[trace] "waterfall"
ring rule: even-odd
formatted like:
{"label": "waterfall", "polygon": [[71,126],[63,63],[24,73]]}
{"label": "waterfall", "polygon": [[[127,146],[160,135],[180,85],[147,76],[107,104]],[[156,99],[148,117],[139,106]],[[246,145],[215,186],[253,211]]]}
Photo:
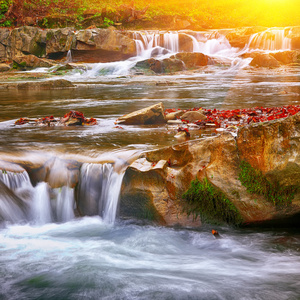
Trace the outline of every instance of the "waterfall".
{"label": "waterfall", "polygon": [[96,164],[84,163],[81,170],[78,192],[79,203],[78,204],[80,212],[84,214],[91,215],[99,214],[106,222],[113,223],[116,217],[117,210],[123,176],[124,172],[117,173],[114,169],[113,165],[108,163],[103,164]]}
{"label": "waterfall", "polygon": [[255,49],[274,51],[277,50],[290,50],[291,48],[291,39],[285,36],[288,29],[272,29],[272,28],[265,31],[254,34],[251,36],[247,45],[246,48]]}
{"label": "waterfall", "polygon": [[164,48],[168,49],[169,50],[174,53],[179,52],[179,36],[178,32],[169,32],[164,34]]}
{"label": "waterfall", "polygon": [[52,222],[52,214],[50,201],[50,197],[48,188],[48,184],[45,182],[39,182],[34,190],[34,194],[32,203],[31,208],[31,219],[32,219],[34,223],[36,223],[40,225]]}
{"label": "waterfall", "polygon": [[74,189],[71,188],[66,186],[61,187],[63,188],[56,189],[56,197],[57,201],[56,206],[56,217],[58,222],[66,222],[71,220],[75,217],[74,212],[74,202],[75,204],[74,197]]}
{"label": "waterfall", "polygon": [[72,54],[71,50],[68,50],[66,58],[66,63],[68,63],[72,62]]}
{"label": "waterfall", "polygon": [[13,190],[20,188],[24,183],[29,183],[30,181],[30,179],[27,172],[26,171],[18,173],[3,170],[1,171],[0,172],[0,181],[1,181],[9,188]]}

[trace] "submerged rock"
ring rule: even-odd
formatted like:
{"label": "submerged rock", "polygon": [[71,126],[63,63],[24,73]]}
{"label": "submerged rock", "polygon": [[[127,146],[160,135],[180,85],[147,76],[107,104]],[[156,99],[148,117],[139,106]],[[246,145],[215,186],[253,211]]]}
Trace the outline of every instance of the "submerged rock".
{"label": "submerged rock", "polygon": [[29,82],[19,83],[16,85],[17,89],[47,89],[64,88],[68,88],[75,87],[71,82],[63,79],[59,79],[57,80],[52,80],[37,82]]}
{"label": "submerged rock", "polygon": [[123,116],[117,119],[117,123],[127,125],[146,125],[157,124],[166,123],[166,120],[164,114],[164,108],[162,102],[159,103],[151,106],[131,113]]}

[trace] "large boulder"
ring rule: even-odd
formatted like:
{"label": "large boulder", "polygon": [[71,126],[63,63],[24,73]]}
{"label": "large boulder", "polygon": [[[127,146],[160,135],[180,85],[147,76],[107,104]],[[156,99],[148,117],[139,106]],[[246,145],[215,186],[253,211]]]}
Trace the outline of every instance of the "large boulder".
{"label": "large boulder", "polygon": [[253,59],[250,64],[250,66],[259,67],[275,68],[280,66],[280,63],[272,56],[268,54],[264,53],[253,53]]}
{"label": "large boulder", "polygon": [[7,64],[1,63],[0,64],[0,72],[5,72],[10,70],[11,68],[11,66]]}
{"label": "large boulder", "polygon": [[183,53],[177,53],[176,55],[172,56],[171,57],[171,58],[175,58],[182,61],[185,64],[186,68],[193,68],[202,66],[206,66],[209,62],[209,57],[206,55],[202,53],[185,53],[181,52]]}
{"label": "large boulder", "polygon": [[180,60],[176,58],[167,58],[162,60],[162,64],[163,72],[166,73],[173,73],[185,70],[186,68],[183,62]]}
{"label": "large boulder", "polygon": [[[149,210],[149,214],[157,221],[168,225],[199,226],[202,222],[198,219],[193,219],[184,212],[186,204],[182,197],[183,193],[189,188],[191,181],[197,178],[201,180],[205,178],[215,187],[222,190],[232,202],[239,212],[244,222],[257,221],[271,216],[270,211],[275,212],[275,208],[272,208],[272,205],[261,199],[262,203],[255,203],[238,180],[238,153],[235,140],[230,134],[224,134],[219,136],[210,138],[192,141],[154,151],[146,152],[144,156],[130,165],[125,174],[122,188],[120,205],[121,211],[125,211],[128,216],[139,217],[139,214],[144,213]],[[135,203],[128,203],[128,198],[135,199],[137,203],[135,208]],[[266,207],[262,212],[258,213],[262,207]],[[133,211],[128,205],[134,206]]]}
{"label": "large boulder", "polygon": [[[170,225],[178,224],[194,226],[193,220],[188,218],[185,212],[193,210],[185,208],[190,205],[183,199],[183,195],[187,190],[195,192],[189,188],[193,180],[198,179],[207,188],[202,197],[216,190],[229,208],[234,210],[238,220],[243,224],[259,224],[264,223],[287,224],[289,220],[295,220],[295,216],[300,215],[300,113],[291,117],[275,121],[255,124],[241,128],[236,139],[230,133],[223,133],[217,136],[187,142],[177,145],[147,152],[129,166],[125,174],[121,196],[121,210],[125,215],[138,217],[148,215],[160,223]],[[224,203],[219,203],[213,198],[216,212],[219,204],[224,211]],[[210,213],[214,215],[215,211],[211,212],[204,211],[203,215]],[[226,215],[223,221],[227,221]]]}
{"label": "large boulder", "polygon": [[8,38],[10,34],[10,30],[7,28],[0,28],[0,61],[2,60],[4,61],[8,59],[7,49],[8,43]]}
{"label": "large boulder", "polygon": [[199,121],[206,120],[207,117],[200,111],[186,111],[181,117],[181,119],[186,121],[194,123],[195,122]]}
{"label": "large boulder", "polygon": [[181,33],[178,35],[179,41],[179,51],[188,52],[192,52],[193,50],[193,38],[190,36],[186,34]]}
{"label": "large boulder", "polygon": [[184,65],[183,61],[172,56],[171,58],[166,58],[162,60],[157,60],[159,59],[152,58],[138,62],[135,67],[144,71],[150,70],[158,74],[163,73],[172,73],[182,71],[186,69],[185,65]]}
{"label": "large boulder", "polygon": [[121,53],[133,56],[136,55],[136,45],[134,40],[130,38],[126,35],[117,30],[113,27],[109,27],[111,28],[99,30],[97,34],[94,36],[94,40],[96,49],[98,49],[117,52],[121,52]]}
{"label": "large boulder", "polygon": [[251,36],[256,33],[261,32],[266,30],[266,28],[257,26],[258,27],[247,27],[237,28],[225,33],[225,36],[228,40],[232,47],[243,48],[247,45]]}
{"label": "large boulder", "polygon": [[62,29],[53,29],[48,31],[46,37],[46,55],[50,55],[54,53],[66,52],[70,50],[71,49],[75,48],[76,43],[76,39],[74,30],[70,28],[64,28]]}
{"label": "large boulder", "polygon": [[46,53],[45,49],[46,37],[46,32],[45,32],[38,28],[29,26],[24,26],[22,27],[13,29],[10,33],[8,38],[7,51],[9,57],[12,58],[18,55],[23,54],[32,54],[42,58]]}
{"label": "large boulder", "polygon": [[118,124],[131,125],[142,125],[159,124],[164,123],[166,122],[164,114],[164,108],[162,102],[159,103],[151,106],[125,115],[117,119]]}
{"label": "large boulder", "polygon": [[290,50],[292,51],[280,51],[272,53],[269,54],[272,56],[278,61],[283,64],[288,64],[295,63],[300,52],[299,52],[295,50]]}
{"label": "large boulder", "polygon": [[13,59],[14,64],[15,68],[23,70],[25,70],[37,68],[41,68],[41,67],[45,68],[49,68],[55,66],[56,64],[55,62],[50,60],[46,59],[39,58],[34,55],[23,55],[21,56],[15,56]]}
{"label": "large boulder", "polygon": [[136,66],[134,67],[137,68],[139,70],[145,71],[150,70],[156,73],[163,73],[164,71],[162,61],[152,58],[137,62]]}
{"label": "large boulder", "polygon": [[294,50],[300,50],[300,26],[297,26],[290,28],[288,33],[287,36],[287,37],[291,39],[291,49]]}

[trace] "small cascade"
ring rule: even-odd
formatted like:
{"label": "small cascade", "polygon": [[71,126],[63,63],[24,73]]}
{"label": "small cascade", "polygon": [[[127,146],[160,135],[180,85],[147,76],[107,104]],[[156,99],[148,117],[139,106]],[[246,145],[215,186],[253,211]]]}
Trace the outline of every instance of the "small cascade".
{"label": "small cascade", "polygon": [[164,43],[163,47],[172,52],[175,53],[179,52],[179,36],[178,32],[169,32],[164,34]]}
{"label": "small cascade", "polygon": [[66,186],[61,187],[63,188],[57,189],[56,190],[56,218],[58,222],[66,222],[71,220],[75,218],[74,211],[74,202],[75,204],[74,197],[74,189],[71,188]]}
{"label": "small cascade", "polygon": [[31,220],[39,225],[41,225],[52,222],[53,219],[52,214],[51,204],[50,201],[49,188],[48,184],[45,182],[41,182],[37,184],[37,185],[34,189],[34,195],[32,200],[31,209]]}
{"label": "small cascade", "polygon": [[288,29],[268,29],[268,30],[254,34],[251,36],[247,45],[246,48],[251,49],[256,49],[272,51],[279,50],[290,50],[291,48],[291,39],[287,37],[286,36],[288,32]]}
{"label": "small cascade", "polygon": [[78,191],[78,202],[79,209],[82,214],[92,215],[99,214],[107,223],[113,223],[116,217],[117,210],[123,176],[124,172],[117,173],[114,169],[113,165],[108,163],[103,164],[94,164],[86,163],[81,167],[80,181]]}
{"label": "small cascade", "polygon": [[71,50],[68,50],[66,58],[66,63],[71,63],[72,61],[72,54]]}
{"label": "small cascade", "polygon": [[230,43],[229,42],[224,36],[219,36],[221,37],[210,39],[209,39],[205,42],[199,42],[199,44],[198,51],[194,51],[196,52],[200,52],[209,56],[219,55],[228,57],[232,57],[235,52],[236,54],[236,49],[231,47]]}
{"label": "small cascade", "polygon": [[22,187],[22,185],[29,183],[30,183],[30,179],[27,172],[26,171],[22,172],[16,172],[18,173],[2,170],[4,171],[0,171],[0,181],[1,181],[9,188],[13,190],[15,190]]}

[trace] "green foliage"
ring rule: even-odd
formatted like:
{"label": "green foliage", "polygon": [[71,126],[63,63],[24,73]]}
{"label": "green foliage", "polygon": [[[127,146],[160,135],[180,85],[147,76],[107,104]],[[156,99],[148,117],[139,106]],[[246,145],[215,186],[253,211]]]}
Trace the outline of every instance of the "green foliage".
{"label": "green foliage", "polygon": [[238,225],[242,222],[242,218],[236,208],[223,192],[215,187],[206,178],[201,182],[197,180],[192,181],[189,189],[183,194],[183,198],[185,201],[184,210],[188,215],[192,214],[195,220],[199,215],[202,221],[217,222],[224,222],[236,225]]}
{"label": "green foliage", "polygon": [[11,0],[0,0],[0,16],[5,14],[7,11],[11,3]]}
{"label": "green foliage", "polygon": [[114,22],[108,18],[106,17],[105,16],[103,22],[102,27],[106,28],[107,27],[115,25],[114,24]]}
{"label": "green foliage", "polygon": [[6,21],[0,24],[0,27],[8,27],[12,26],[12,21],[10,20],[6,20]]}
{"label": "green foliage", "polygon": [[270,182],[263,173],[259,170],[254,168],[246,161],[242,161],[240,165],[240,170],[239,179],[243,185],[247,188],[247,191],[253,194],[261,195],[265,197],[268,201],[272,203],[276,206],[286,206],[291,204],[295,194],[299,189],[299,187],[291,185],[292,186],[282,186],[277,182]]}

